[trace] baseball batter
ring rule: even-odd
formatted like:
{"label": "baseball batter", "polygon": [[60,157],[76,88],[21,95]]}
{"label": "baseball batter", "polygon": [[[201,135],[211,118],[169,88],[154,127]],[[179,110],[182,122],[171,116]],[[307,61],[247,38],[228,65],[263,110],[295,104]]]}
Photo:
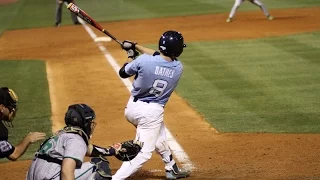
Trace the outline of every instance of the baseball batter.
{"label": "baseball batter", "polygon": [[8,130],[5,124],[10,127],[13,127],[12,123],[15,117],[17,110],[18,97],[15,92],[7,87],[1,87],[0,90],[0,158],[6,158],[10,160],[14,161],[21,157],[31,144],[39,140],[41,140],[45,138],[45,133],[37,132],[33,132],[28,134],[19,144],[15,146],[8,142]]}
{"label": "baseball batter", "polygon": [[[272,20],[274,19],[274,17],[270,15],[269,11],[267,9],[263,3],[259,0],[246,0],[253,4],[259,7],[262,11],[263,12],[267,19]],[[232,8],[228,18],[227,18],[226,22],[231,23],[233,19],[237,10],[240,6],[245,0],[235,0],[235,2]]]}
{"label": "baseball batter", "polygon": [[[73,104],[75,105],[70,105],[66,113],[65,118],[66,127],[59,131],[42,143],[39,149],[36,153],[32,163],[27,174],[27,180],[75,180],[73,179],[82,180],[102,180],[111,179],[111,172],[108,160],[101,156],[109,156],[117,154],[121,149],[121,145],[116,147],[114,146],[106,148],[102,148],[91,144],[89,141],[94,130],[96,123],[94,122],[95,114],[93,110],[86,104]],[[90,162],[83,162],[85,156],[92,156]]]}
{"label": "baseball batter", "polygon": [[[127,78],[135,75],[133,83],[133,89],[125,110],[125,116],[129,122],[133,124],[136,128],[136,140],[144,142],[141,152],[131,162],[124,162],[121,167],[112,178],[114,180],[122,180],[127,178],[138,170],[146,162],[150,159],[154,150],[161,155],[162,159],[165,164],[166,176],[167,179],[174,179],[183,178],[189,176],[190,172],[179,169],[168,146],[164,122],[164,107],[168,101],[171,95],[178,83],[183,71],[183,67],[180,61],[176,58],[181,55],[185,46],[182,34],[176,31],[167,31],[159,38],[159,48],[160,52],[144,47],[128,41],[123,41],[123,47],[128,53],[128,60],[119,71],[120,77]],[[135,57],[135,49],[145,54],[143,54],[132,61]]]}

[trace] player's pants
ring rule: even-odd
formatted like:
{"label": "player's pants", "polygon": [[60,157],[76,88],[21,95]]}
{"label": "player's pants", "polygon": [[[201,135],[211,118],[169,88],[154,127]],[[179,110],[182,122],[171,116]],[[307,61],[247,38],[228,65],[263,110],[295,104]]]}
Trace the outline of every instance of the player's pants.
{"label": "player's pants", "polygon": [[[32,162],[31,167],[30,167],[26,177],[27,180],[60,180],[61,166],[57,164],[53,163],[50,163],[42,159],[37,159]],[[91,162],[87,162],[82,164],[81,169],[76,169],[75,172],[75,179],[78,180],[87,180],[91,179],[95,172],[93,172],[94,164],[90,163]]]}
{"label": "player's pants", "polygon": [[[64,5],[63,3],[65,2],[70,3],[68,2],[73,2],[73,0],[56,0],[56,22],[54,23],[59,24],[61,24],[62,12],[62,8]],[[71,17],[74,24],[78,23],[77,17],[76,14],[75,14],[71,12],[69,13],[71,13]]]}
{"label": "player's pants", "polygon": [[175,162],[172,158],[171,152],[168,146],[167,141],[163,119],[164,113],[164,109],[162,105],[155,103],[148,103],[140,101],[133,102],[131,97],[125,110],[125,115],[128,121],[133,124],[136,128],[136,139],[144,143],[140,153],[130,162],[124,162],[120,168],[115,174],[112,178],[112,180],[121,180],[125,179],[136,172],[142,165],[150,159],[154,150],[163,157],[161,158],[165,164],[165,169],[171,170]]}
{"label": "player's pants", "polygon": [[[269,16],[269,13],[267,9],[264,5],[260,0],[248,0],[248,1],[257,6],[260,7],[260,8],[263,12],[265,16]],[[233,6],[229,15],[230,18],[233,18],[237,10],[240,6],[245,0],[235,0],[235,2]]]}

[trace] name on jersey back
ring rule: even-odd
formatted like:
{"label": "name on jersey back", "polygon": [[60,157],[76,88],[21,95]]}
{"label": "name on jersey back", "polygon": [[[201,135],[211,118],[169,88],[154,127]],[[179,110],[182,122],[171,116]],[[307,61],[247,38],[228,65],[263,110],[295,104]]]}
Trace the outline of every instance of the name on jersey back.
{"label": "name on jersey back", "polygon": [[168,68],[156,66],[154,74],[157,75],[166,77],[171,78],[173,78],[173,76],[175,72],[176,71]]}

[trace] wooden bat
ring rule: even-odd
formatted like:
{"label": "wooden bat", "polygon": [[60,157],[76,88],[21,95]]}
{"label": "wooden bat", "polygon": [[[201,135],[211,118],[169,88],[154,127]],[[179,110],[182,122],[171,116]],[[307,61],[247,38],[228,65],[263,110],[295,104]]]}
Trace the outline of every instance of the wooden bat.
{"label": "wooden bat", "polygon": [[73,3],[69,3],[67,7],[70,11],[74,13],[79,17],[88,23],[108,36],[119,44],[122,45],[122,42],[120,41],[110,33],[106,30],[98,23],[85,12],[82,10],[77,6]]}

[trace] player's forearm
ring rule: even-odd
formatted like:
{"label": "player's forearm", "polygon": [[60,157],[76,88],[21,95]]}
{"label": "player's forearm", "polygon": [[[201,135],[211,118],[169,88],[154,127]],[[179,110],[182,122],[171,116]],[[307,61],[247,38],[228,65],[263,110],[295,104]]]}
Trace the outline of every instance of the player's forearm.
{"label": "player's forearm", "polygon": [[74,174],[75,173],[71,173],[61,172],[61,180],[74,180],[75,179]]}
{"label": "player's forearm", "polygon": [[141,53],[150,54],[148,55],[153,55],[155,51],[155,50],[142,46],[138,44],[135,45],[137,46],[135,46],[137,50]]}
{"label": "player's forearm", "polygon": [[62,167],[61,174],[61,180],[74,180],[75,178],[74,174],[75,168],[76,167],[69,167],[65,168],[67,167]]}
{"label": "player's forearm", "polygon": [[87,150],[88,148],[86,155],[92,157],[97,157],[101,155],[104,156],[112,156],[116,154],[115,149],[111,147],[103,148],[95,145],[89,144]]}
{"label": "player's forearm", "polygon": [[13,161],[14,161],[21,157],[25,152],[28,148],[31,143],[28,139],[29,138],[24,138],[16,147],[15,145],[15,149],[14,152],[7,158],[9,159]]}

